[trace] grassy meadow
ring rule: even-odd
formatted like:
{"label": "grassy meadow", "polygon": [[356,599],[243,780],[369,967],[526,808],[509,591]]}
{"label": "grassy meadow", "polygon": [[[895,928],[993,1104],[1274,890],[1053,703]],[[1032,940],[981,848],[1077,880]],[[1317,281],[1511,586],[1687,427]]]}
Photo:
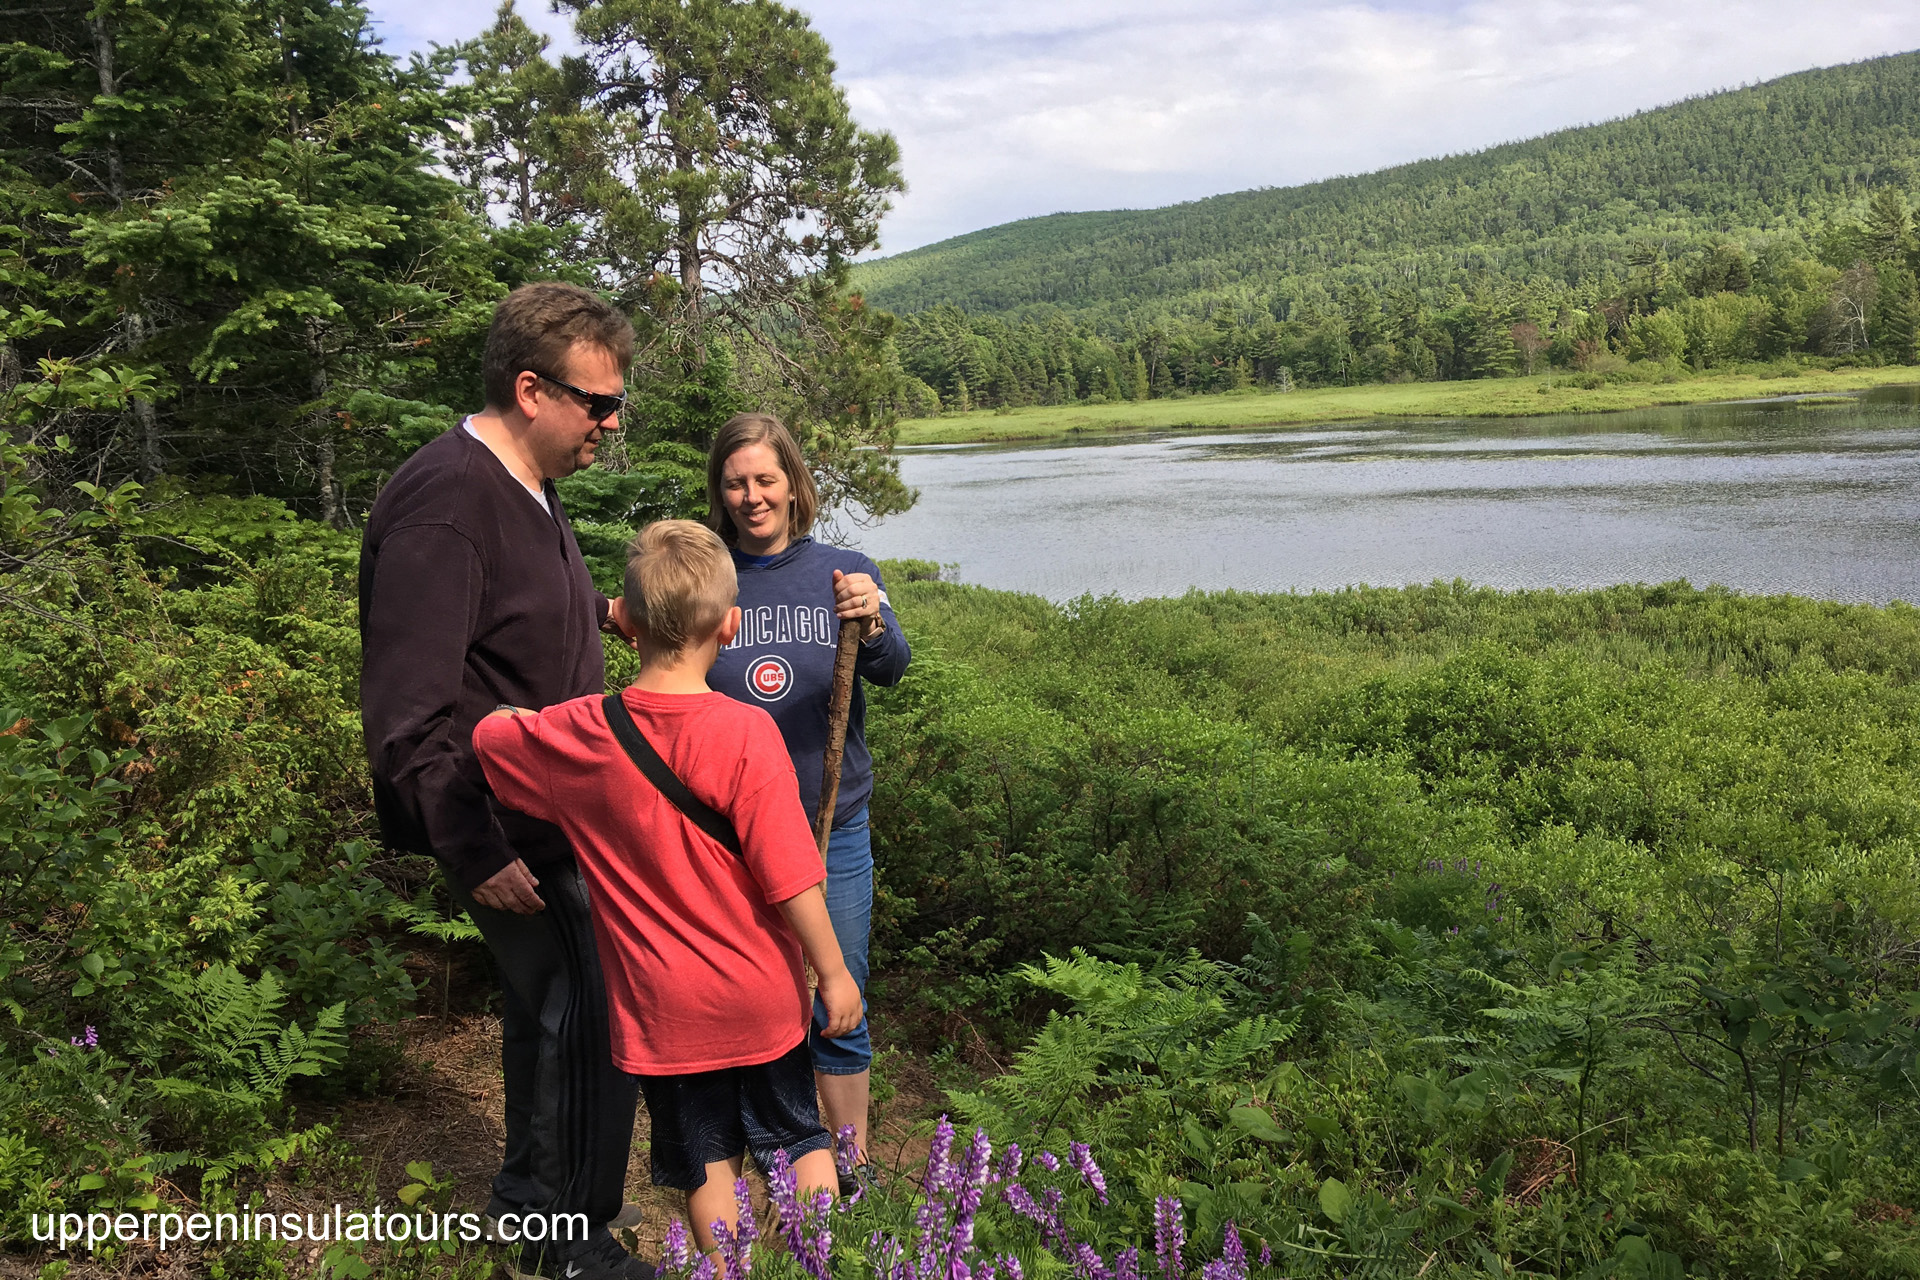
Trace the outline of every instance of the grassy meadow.
{"label": "grassy meadow", "polygon": [[984,410],[902,421],[899,440],[903,446],[1033,440],[1091,432],[1278,426],[1399,418],[1515,417],[1572,413],[1591,413],[1780,396],[1839,393],[1919,381],[1914,368],[1896,366],[1825,371],[1811,368],[1790,373],[1713,373],[1667,381],[1608,381],[1592,387],[1581,386],[1577,375],[1561,374],[1454,382],[1375,384],[1278,392],[1259,390],[1147,401],[1027,407],[1005,411]]}

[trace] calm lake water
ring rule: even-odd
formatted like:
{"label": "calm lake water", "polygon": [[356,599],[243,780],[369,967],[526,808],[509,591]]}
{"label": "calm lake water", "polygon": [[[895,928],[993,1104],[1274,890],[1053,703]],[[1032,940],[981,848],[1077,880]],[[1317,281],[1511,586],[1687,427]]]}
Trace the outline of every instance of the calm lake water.
{"label": "calm lake water", "polygon": [[1463,579],[1491,587],[1592,587],[1619,582],[1672,580],[1851,601],[1920,601],[1920,387],[1881,388],[1844,403],[1760,402],[1547,418],[1419,421],[1282,430],[1107,436],[1067,445],[903,449],[901,475],[921,492],[915,509],[853,536],[870,555],[956,562],[958,580],[1066,599],[1088,592],[1137,598],[1201,588],[1281,591]]}

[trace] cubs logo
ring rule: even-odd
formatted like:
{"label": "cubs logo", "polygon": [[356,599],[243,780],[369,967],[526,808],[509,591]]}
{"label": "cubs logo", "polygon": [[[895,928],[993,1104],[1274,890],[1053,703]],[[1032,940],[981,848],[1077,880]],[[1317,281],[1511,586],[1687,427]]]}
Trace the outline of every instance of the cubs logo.
{"label": "cubs logo", "polygon": [[747,674],[747,686],[756,698],[764,702],[778,701],[786,694],[792,684],[792,672],[788,663],[778,656],[768,655],[755,660],[750,664]]}

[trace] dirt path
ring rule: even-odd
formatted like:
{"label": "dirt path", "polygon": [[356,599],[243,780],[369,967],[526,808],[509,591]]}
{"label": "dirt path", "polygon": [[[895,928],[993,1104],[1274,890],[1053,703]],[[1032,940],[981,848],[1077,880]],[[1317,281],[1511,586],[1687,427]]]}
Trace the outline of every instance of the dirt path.
{"label": "dirt path", "polygon": [[[446,1018],[422,1017],[385,1029],[398,1043],[400,1062],[377,1096],[299,1115],[301,1125],[326,1124],[334,1135],[321,1152],[290,1167],[267,1188],[271,1211],[321,1214],[338,1202],[350,1211],[378,1201],[392,1211],[400,1188],[413,1180],[404,1167],[414,1161],[429,1161],[437,1178],[453,1180],[453,1212],[481,1212],[505,1145],[498,1019],[487,1014]],[[876,1111],[871,1144],[876,1162],[892,1176],[916,1180],[927,1154],[926,1122],[938,1114],[941,1096],[924,1063],[905,1055],[893,1055],[888,1061],[893,1097]],[[207,1254],[177,1245],[162,1255],[155,1247],[131,1246],[110,1266],[74,1253],[60,1280],[121,1280],[198,1280],[209,1275]],[[629,1166],[628,1199],[642,1206],[646,1217],[635,1238],[641,1256],[656,1259],[668,1221],[684,1211],[680,1193],[655,1190],[648,1181],[646,1112],[643,1106],[636,1120],[634,1153]],[[56,1254],[0,1253],[0,1280],[36,1280]],[[289,1269],[290,1275],[317,1275],[318,1248],[301,1251]],[[765,1206],[765,1184],[750,1174],[758,1204]]]}

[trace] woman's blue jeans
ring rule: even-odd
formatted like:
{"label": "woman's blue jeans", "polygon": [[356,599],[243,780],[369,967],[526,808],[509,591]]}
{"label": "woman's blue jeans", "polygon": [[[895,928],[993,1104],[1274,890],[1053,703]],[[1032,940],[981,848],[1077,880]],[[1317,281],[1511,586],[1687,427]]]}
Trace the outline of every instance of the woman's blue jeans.
{"label": "woman's blue jeans", "polygon": [[873,896],[873,864],[868,809],[864,806],[843,825],[830,831],[827,848],[825,897],[830,920],[848,969],[862,993],[863,1015],[858,1027],[844,1037],[829,1040],[819,1033],[828,1020],[824,1004],[816,994],[808,1039],[815,1071],[830,1075],[854,1075],[871,1069],[872,1053],[864,996],[869,974],[869,941]]}

